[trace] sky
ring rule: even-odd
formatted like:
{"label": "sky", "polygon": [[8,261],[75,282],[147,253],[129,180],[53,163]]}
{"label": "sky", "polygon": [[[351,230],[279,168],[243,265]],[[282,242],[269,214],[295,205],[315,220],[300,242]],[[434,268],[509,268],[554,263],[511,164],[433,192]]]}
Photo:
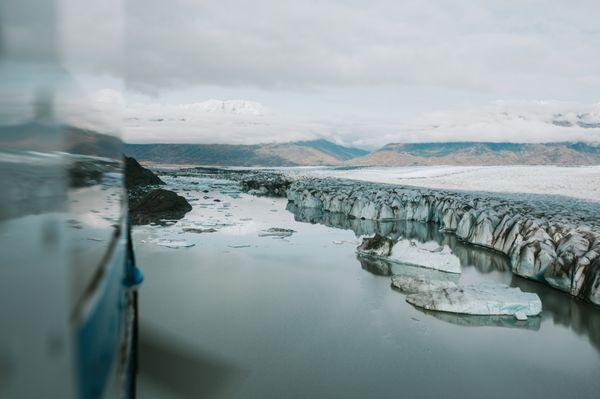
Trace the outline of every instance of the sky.
{"label": "sky", "polygon": [[[297,1],[271,0],[238,1],[154,0],[103,1],[59,0],[56,4],[58,19],[56,33],[61,63],[74,76],[98,111],[106,115],[116,114],[126,142],[250,143],[325,138],[343,144],[375,149],[391,142],[455,141],[516,141],[527,142],[581,140],[600,141],[600,23],[600,3],[596,0],[493,1],[446,0]],[[39,44],[21,34],[15,40],[21,53]]]}

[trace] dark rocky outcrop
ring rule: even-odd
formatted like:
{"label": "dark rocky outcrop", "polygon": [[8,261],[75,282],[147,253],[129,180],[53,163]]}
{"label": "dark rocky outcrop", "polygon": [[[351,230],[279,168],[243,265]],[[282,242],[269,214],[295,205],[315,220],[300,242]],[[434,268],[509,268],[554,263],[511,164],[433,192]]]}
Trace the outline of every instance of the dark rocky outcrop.
{"label": "dark rocky outcrop", "polygon": [[291,180],[282,175],[273,173],[267,174],[256,173],[254,174],[245,176],[240,180],[242,191],[247,192],[251,194],[278,197],[285,197],[288,189],[292,182]]}
{"label": "dark rocky outcrop", "polygon": [[164,174],[171,174],[180,176],[186,174],[192,176],[231,180],[239,183],[242,191],[251,194],[259,196],[281,197],[285,197],[288,189],[292,183],[293,179],[283,174],[270,169],[256,170],[238,169],[209,167],[193,167],[195,168],[184,169],[174,172],[165,171]]}
{"label": "dark rocky outcrop", "polygon": [[386,257],[391,255],[392,249],[396,241],[381,235],[377,234],[373,237],[365,240],[361,243],[357,249],[360,253]]}
{"label": "dark rocky outcrop", "polygon": [[163,189],[153,189],[137,201],[130,208],[130,215],[134,224],[146,224],[166,219],[180,219],[193,208],[185,198],[172,191]]}
{"label": "dark rocky outcrop", "polygon": [[133,158],[129,157],[125,157],[125,172],[126,176],[125,181],[127,189],[131,189],[136,187],[154,185],[164,185],[165,183],[157,176],[151,171],[143,167]]}
{"label": "dark rocky outcrop", "polygon": [[[159,220],[164,216],[165,211],[175,203],[173,197],[178,195],[172,191],[164,190],[153,190],[156,186],[165,184],[159,177],[150,170],[143,167],[133,158],[129,157],[125,157],[125,183],[127,191],[130,215],[134,224],[145,224]],[[185,213],[177,212],[173,218],[181,218]],[[166,207],[164,210],[160,210],[161,206]],[[169,201],[173,202],[169,205]]]}

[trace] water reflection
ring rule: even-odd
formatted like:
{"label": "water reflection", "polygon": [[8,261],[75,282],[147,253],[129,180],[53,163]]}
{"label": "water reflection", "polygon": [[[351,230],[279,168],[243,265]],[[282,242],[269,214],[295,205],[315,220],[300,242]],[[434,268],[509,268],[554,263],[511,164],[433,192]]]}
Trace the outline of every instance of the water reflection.
{"label": "water reflection", "polygon": [[357,259],[358,259],[363,269],[375,275],[382,276],[392,276],[393,274],[392,268],[393,264],[382,259],[377,258],[368,256],[357,255]]}
{"label": "water reflection", "polygon": [[4,220],[32,214],[61,211],[65,209],[67,202],[67,193],[64,186],[58,183],[63,181],[66,163],[63,157],[55,154],[41,154],[17,150],[4,149],[0,151],[0,179],[3,183],[4,189],[0,191],[0,223]]}
{"label": "water reflection", "polygon": [[508,260],[504,255],[460,241],[455,235],[440,231],[435,224],[409,221],[379,221],[348,218],[345,214],[325,212],[310,208],[299,208],[293,203],[288,203],[287,210],[294,214],[295,220],[315,224],[321,224],[331,227],[352,230],[357,237],[378,234],[394,240],[404,238],[418,241],[423,243],[434,241],[441,245],[448,245],[456,256],[460,259],[461,267],[475,267],[479,273],[502,272],[510,272],[510,266]]}
{"label": "water reflection", "polygon": [[235,364],[231,363],[212,354],[190,349],[189,345],[179,343],[176,338],[165,336],[148,324],[144,324],[141,332],[139,344],[141,371],[144,377],[150,379],[178,397],[227,397],[239,381],[246,377],[247,372]]}
{"label": "water reflection", "polygon": [[[434,312],[418,309],[423,313],[450,323],[468,326],[497,326],[523,328],[538,330],[543,321],[550,320],[556,325],[562,325],[583,336],[587,336],[594,347],[600,351],[600,310],[593,305],[580,301],[552,288],[536,282],[512,275],[508,258],[502,254],[459,241],[455,235],[439,231],[436,225],[409,221],[380,221],[352,219],[343,214],[324,212],[316,209],[300,208],[289,202],[286,209],[293,213],[296,221],[324,225],[331,227],[352,230],[357,237],[378,234],[393,239],[405,238],[425,242],[434,241],[441,245],[448,245],[460,261],[464,276],[466,272],[473,271],[489,278],[498,279],[514,287],[518,287],[527,292],[533,292],[540,296],[543,306],[541,317],[530,318],[525,322],[518,322],[512,316],[508,318],[503,317],[460,315],[438,312]],[[360,256],[356,256],[363,269],[378,276],[390,276],[397,273],[400,266],[382,259]]]}
{"label": "water reflection", "polygon": [[[501,316],[497,315],[487,316],[468,315],[442,312],[437,312],[415,307],[415,309],[427,315],[449,323],[463,326],[478,327],[488,326],[495,327],[500,327],[521,328],[533,330],[539,330],[542,318],[540,317],[531,317],[524,321],[517,321],[514,316]],[[426,269],[389,262],[383,259],[358,255],[357,257],[363,269],[368,271],[373,274],[383,276],[390,276],[400,274],[416,274],[420,275],[427,274],[431,275],[433,280],[442,280],[439,276],[444,275],[443,279],[447,279],[458,283],[459,274],[445,273],[430,269]],[[402,291],[392,285],[392,289],[401,292]],[[420,269],[414,273],[411,269]]]}
{"label": "water reflection", "polygon": [[519,328],[538,331],[540,328],[542,318],[538,317],[530,317],[526,320],[522,321],[517,320],[514,316],[510,316],[494,315],[488,316],[468,315],[444,312],[438,312],[417,308],[421,312],[441,320],[452,324],[470,327],[481,327],[485,326],[496,327]]}
{"label": "water reflection", "polygon": [[541,299],[543,305],[542,320],[550,320],[556,325],[561,325],[568,328],[580,336],[587,336],[590,341],[596,349],[600,352],[600,310],[593,305],[574,298],[542,284],[513,275],[510,286],[520,287],[523,291],[535,292]]}
{"label": "water reflection", "polygon": [[[128,354],[127,350],[116,350],[128,334],[126,313],[130,295],[122,284],[120,273],[124,273],[125,231],[123,227],[122,142],[118,136],[120,117],[99,110],[95,102],[87,100],[88,94],[79,88],[70,68],[56,62],[46,29],[52,30],[54,13],[50,2],[28,4],[20,2],[2,2],[0,42],[0,179],[0,235],[2,239],[0,269],[0,311],[3,327],[3,341],[0,345],[0,379],[9,382],[0,386],[0,397],[73,397],[73,391],[92,392],[105,384],[105,397],[117,397]],[[21,49],[33,50],[24,42],[29,38],[44,48],[44,54],[31,53],[21,58]],[[48,17],[34,22],[26,18],[26,10],[36,10],[36,15]],[[113,369],[111,379],[105,376]]]}

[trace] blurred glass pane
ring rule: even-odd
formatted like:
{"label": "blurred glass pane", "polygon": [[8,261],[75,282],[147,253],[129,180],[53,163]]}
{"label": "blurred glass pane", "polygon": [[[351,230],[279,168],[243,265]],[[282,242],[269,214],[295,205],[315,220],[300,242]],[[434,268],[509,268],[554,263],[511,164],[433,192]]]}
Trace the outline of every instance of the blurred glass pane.
{"label": "blurred glass pane", "polygon": [[[120,131],[122,103],[106,93],[112,93],[90,77],[90,65],[83,57],[100,49],[77,35],[83,25],[96,18],[98,7],[91,1],[59,1],[5,0],[0,5],[0,240],[2,256],[0,262],[0,316],[4,336],[0,344],[0,397],[74,397],[77,387],[73,339],[77,324],[91,299],[93,281],[111,257],[117,245],[124,213],[124,196]],[[110,56],[117,57],[120,51],[120,30],[107,23],[111,28],[105,46],[110,47]],[[100,6],[108,21],[121,21],[120,2],[108,1]],[[119,77],[110,80],[118,86]]]}

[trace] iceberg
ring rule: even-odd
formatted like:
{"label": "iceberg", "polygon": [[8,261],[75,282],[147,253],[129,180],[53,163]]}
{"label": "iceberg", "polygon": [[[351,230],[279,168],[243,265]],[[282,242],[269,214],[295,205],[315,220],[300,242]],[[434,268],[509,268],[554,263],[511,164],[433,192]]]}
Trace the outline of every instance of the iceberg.
{"label": "iceberg", "polygon": [[195,244],[181,240],[174,240],[162,238],[152,238],[154,239],[142,240],[142,242],[146,243],[150,243],[161,246],[174,249],[187,248],[195,246]]}
{"label": "iceberg", "polygon": [[394,287],[405,293],[416,293],[426,291],[439,290],[457,287],[457,283],[449,279],[430,279],[423,275],[415,275],[402,274],[398,275],[393,275],[391,280]]}
{"label": "iceberg", "polygon": [[420,309],[423,312],[439,320],[452,324],[468,327],[494,327],[511,328],[524,329],[536,331],[540,329],[541,323],[541,317],[531,317],[524,320],[520,320],[513,315],[472,315],[442,312],[431,311]]}
{"label": "iceberg", "polygon": [[373,237],[364,239],[357,249],[358,253],[362,255],[367,255],[385,258],[387,261],[437,270],[450,273],[461,273],[460,259],[452,253],[451,249],[447,245],[441,246],[434,242],[421,243],[413,240],[402,239],[397,241],[378,235]]}
{"label": "iceberg", "polygon": [[518,288],[512,288],[504,284],[488,282],[484,282],[476,284],[429,290],[424,286],[422,290],[407,296],[406,300],[415,306],[430,310],[464,314],[481,315],[512,315],[523,321],[527,316],[535,316],[541,313],[542,309],[541,299],[535,294],[523,292]]}
{"label": "iceberg", "polygon": [[182,230],[182,231],[190,233],[195,233],[199,234],[206,233],[212,233],[217,232],[217,230],[213,228],[195,227],[184,227]]}
{"label": "iceberg", "polygon": [[282,228],[273,227],[265,230],[263,230],[259,233],[259,237],[269,237],[284,238],[292,236],[296,231],[295,230]]}

